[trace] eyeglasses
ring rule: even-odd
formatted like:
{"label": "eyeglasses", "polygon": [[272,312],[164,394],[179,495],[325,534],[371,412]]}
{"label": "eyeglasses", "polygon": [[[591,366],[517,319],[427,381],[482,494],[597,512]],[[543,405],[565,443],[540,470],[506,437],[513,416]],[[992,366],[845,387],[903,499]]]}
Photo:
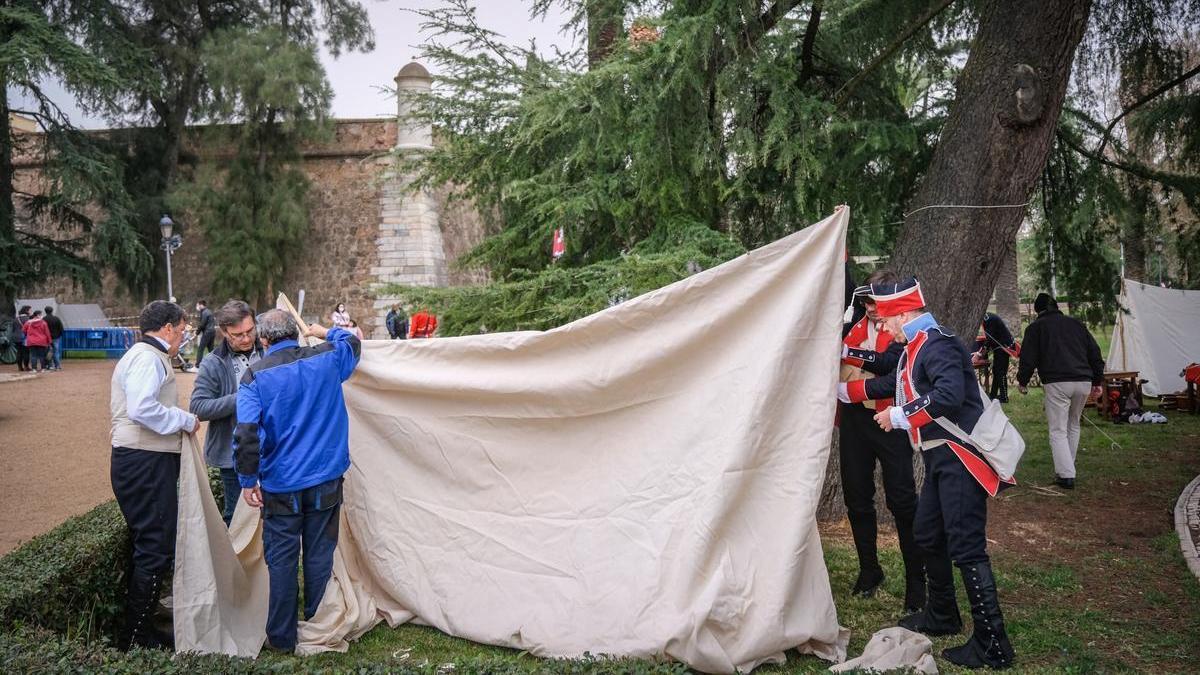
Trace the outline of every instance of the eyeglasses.
{"label": "eyeglasses", "polygon": [[237,333],[226,331],[226,336],[231,339],[238,340],[253,337],[256,331],[256,327],[252,327],[252,328],[246,331],[241,332]]}

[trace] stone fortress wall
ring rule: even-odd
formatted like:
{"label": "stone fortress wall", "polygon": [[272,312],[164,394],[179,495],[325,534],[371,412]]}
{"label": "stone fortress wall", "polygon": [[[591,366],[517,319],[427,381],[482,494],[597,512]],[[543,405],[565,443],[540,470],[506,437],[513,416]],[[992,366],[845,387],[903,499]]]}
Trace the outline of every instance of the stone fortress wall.
{"label": "stone fortress wall", "polygon": [[[429,126],[408,123],[410,100],[404,92],[427,91],[433,81],[424,67],[410,62],[395,78],[400,93],[397,118],[336,120],[332,141],[303,149],[303,169],[311,183],[309,193],[310,228],[303,249],[277,290],[288,293],[295,304],[298,290],[305,289],[304,318],[328,323],[329,312],[342,301],[368,337],[387,337],[382,320],[395,298],[381,296],[378,286],[387,283],[426,286],[461,285],[485,281],[487,276],[477,271],[454,271],[453,262],[489,234],[477,211],[462,203],[447,204],[448,188],[413,194],[405,189],[409,179],[398,172],[397,156],[433,149],[433,134]],[[188,214],[171,214],[185,243],[172,257],[174,294],[189,312],[198,299],[207,299],[213,309],[228,299],[212,295],[205,237]],[[61,278],[21,292],[22,297],[56,297],[60,303],[98,303],[109,317],[134,316],[150,297],[133,297],[110,272],[105,274],[99,293],[87,293]],[[14,157],[18,187],[34,193],[41,178],[41,161],[33,154]],[[164,253],[156,248],[152,252],[160,258]]]}

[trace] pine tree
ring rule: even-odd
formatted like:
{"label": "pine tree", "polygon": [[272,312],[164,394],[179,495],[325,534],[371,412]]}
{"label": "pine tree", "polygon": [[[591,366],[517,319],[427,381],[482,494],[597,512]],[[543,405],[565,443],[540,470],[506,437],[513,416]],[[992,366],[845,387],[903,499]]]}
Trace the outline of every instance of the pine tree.
{"label": "pine tree", "polygon": [[[55,20],[41,3],[21,0],[0,1],[0,141],[0,320],[11,320],[17,291],[52,276],[63,276],[93,288],[99,285],[99,265],[124,269],[134,278],[147,276],[151,267],[151,255],[137,239],[133,205],[124,189],[120,162],[107,151],[105,140],[79,131],[40,86],[44,79],[54,77],[86,101],[118,92],[126,84],[113,68],[72,41],[72,27]],[[42,178],[36,192],[14,186],[14,150],[36,153],[43,160]],[[10,124],[10,112],[35,119],[42,135],[17,134]],[[14,109],[8,101],[12,91],[23,93],[34,104],[28,109]],[[87,206],[103,204],[103,216],[93,217]]]}
{"label": "pine tree", "polygon": [[[1095,80],[1137,55],[1151,38],[1163,43],[1200,17],[1198,0],[1082,0],[1058,3],[955,3],[948,0],[879,0],[863,2],[704,0],[620,3],[628,30],[595,59],[597,32],[585,24],[606,3],[567,1],[572,26],[591,48],[552,56],[510,45],[478,23],[469,0],[451,0],[423,14],[439,86],[424,106],[429,119],[443,131],[441,145],[419,163],[426,184],[453,183],[501,228],[462,262],[487,267],[502,281],[547,268],[550,234],[561,225],[568,231],[568,253],[555,265],[583,266],[614,258],[641,242],[660,241],[667,249],[704,230],[718,232],[745,247],[757,246],[822,217],[843,201],[855,208],[850,241],[854,253],[892,253],[894,266],[923,276],[943,318],[959,332],[973,333],[1024,215],[1032,217],[1038,237],[1056,240],[1057,266],[1072,297],[1112,307],[1120,232],[1111,225],[1134,206],[1124,180],[1176,194],[1184,205],[1195,195],[1196,166],[1178,160],[1188,121],[1194,121],[1187,73],[1162,69],[1163,78],[1180,77],[1138,116],[1173,161],[1153,166],[1128,155],[1124,139],[1113,136],[1099,154],[1104,125],[1096,122]],[[989,210],[940,208],[945,205],[989,206],[1028,203],[1029,207]],[[1028,54],[1017,36],[1040,48]]]}
{"label": "pine tree", "polygon": [[313,45],[290,40],[281,27],[254,30],[232,30],[215,36],[203,53],[213,92],[213,101],[207,112],[212,120],[229,122],[209,130],[206,146],[234,148],[234,158],[225,165],[205,164],[194,181],[181,186],[170,200],[181,210],[194,214],[208,241],[208,254],[215,293],[267,303],[293,256],[298,253],[308,227],[307,194],[308,182],[300,167],[300,145],[322,137],[328,130],[326,120],[332,95]]}

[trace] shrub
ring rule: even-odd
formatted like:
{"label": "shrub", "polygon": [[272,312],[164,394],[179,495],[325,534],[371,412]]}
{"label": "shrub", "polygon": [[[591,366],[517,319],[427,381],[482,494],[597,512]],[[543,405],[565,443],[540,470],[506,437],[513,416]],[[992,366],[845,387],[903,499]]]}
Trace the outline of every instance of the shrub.
{"label": "shrub", "polygon": [[393,661],[371,661],[331,664],[326,660],[311,660],[300,657],[269,655],[256,660],[215,655],[181,654],[177,656],[162,650],[133,650],[126,653],[101,645],[91,645],[38,628],[25,627],[0,636],[0,672],[11,673],[65,674],[83,672],[102,672],[114,675],[153,673],[170,675],[178,673],[215,672],[227,674],[250,674],[285,673],[308,674],[352,672],[362,675],[382,675],[386,673],[431,675],[520,674],[535,672],[557,675],[681,675],[689,671],[682,664],[658,661],[616,660],[588,657],[577,660],[537,660],[534,664],[495,657],[477,657],[454,663],[453,669],[437,663],[400,664]]}
{"label": "shrub", "polygon": [[83,634],[90,637],[102,634],[112,634],[123,606],[124,573],[129,560],[129,545],[127,528],[115,501],[109,501],[84,514],[70,519],[51,531],[37,537],[0,559],[0,630],[8,630],[20,624],[33,624],[68,634]]}

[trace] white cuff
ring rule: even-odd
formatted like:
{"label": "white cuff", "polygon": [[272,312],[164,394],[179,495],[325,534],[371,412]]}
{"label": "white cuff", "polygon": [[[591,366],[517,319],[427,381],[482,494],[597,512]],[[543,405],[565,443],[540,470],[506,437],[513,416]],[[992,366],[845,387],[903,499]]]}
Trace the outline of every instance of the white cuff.
{"label": "white cuff", "polygon": [[848,387],[847,383],[838,383],[837,394],[837,398],[840,402],[847,403],[852,403],[848,393]]}
{"label": "white cuff", "polygon": [[842,348],[841,357],[844,359],[848,357],[848,353],[849,349],[848,345],[847,345],[843,343]]}
{"label": "white cuff", "polygon": [[895,406],[889,408],[889,414],[892,425],[894,429],[899,429],[908,430],[912,428],[910,423],[905,416],[901,407]]}

